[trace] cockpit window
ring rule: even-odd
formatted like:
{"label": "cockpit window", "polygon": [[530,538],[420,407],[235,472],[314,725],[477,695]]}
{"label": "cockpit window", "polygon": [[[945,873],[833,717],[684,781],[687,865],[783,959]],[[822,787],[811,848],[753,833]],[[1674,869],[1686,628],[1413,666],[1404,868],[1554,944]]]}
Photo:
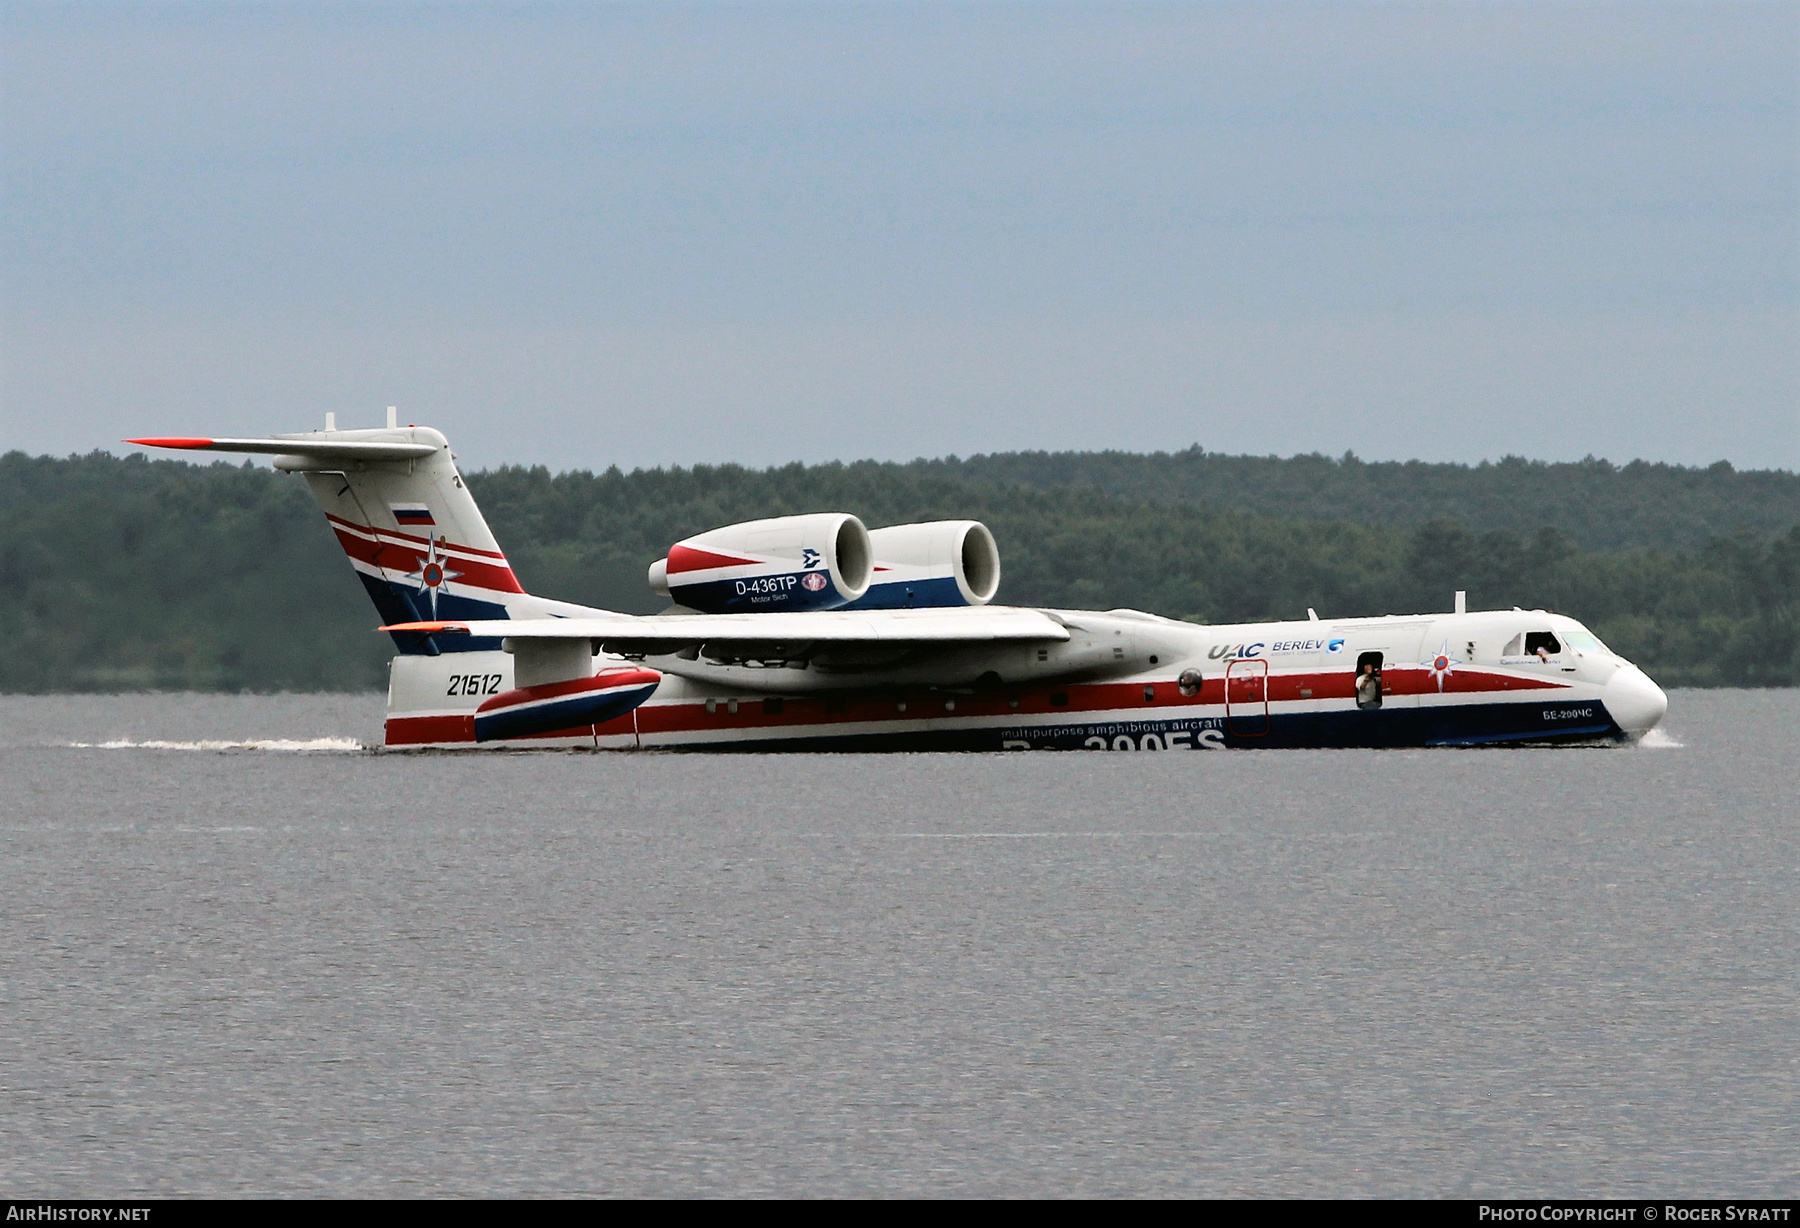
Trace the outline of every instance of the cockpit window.
{"label": "cockpit window", "polygon": [[1609,649],[1597,637],[1583,627],[1565,630],[1565,636],[1570,646],[1583,653],[1610,653]]}
{"label": "cockpit window", "polygon": [[1561,645],[1555,635],[1548,631],[1538,631],[1524,634],[1524,650],[1526,655],[1553,655],[1561,652]]}
{"label": "cockpit window", "polygon": [[1501,654],[1505,658],[1522,654],[1523,632],[1508,641]]}

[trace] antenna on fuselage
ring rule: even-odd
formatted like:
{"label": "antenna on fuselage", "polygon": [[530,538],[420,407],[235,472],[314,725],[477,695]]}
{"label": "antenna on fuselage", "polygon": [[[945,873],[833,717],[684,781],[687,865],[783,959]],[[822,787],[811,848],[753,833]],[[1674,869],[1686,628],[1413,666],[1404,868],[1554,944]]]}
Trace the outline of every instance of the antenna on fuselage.
{"label": "antenna on fuselage", "polygon": [[1458,615],[1462,615],[1466,613],[1466,590],[1456,590],[1454,596],[1454,613]]}

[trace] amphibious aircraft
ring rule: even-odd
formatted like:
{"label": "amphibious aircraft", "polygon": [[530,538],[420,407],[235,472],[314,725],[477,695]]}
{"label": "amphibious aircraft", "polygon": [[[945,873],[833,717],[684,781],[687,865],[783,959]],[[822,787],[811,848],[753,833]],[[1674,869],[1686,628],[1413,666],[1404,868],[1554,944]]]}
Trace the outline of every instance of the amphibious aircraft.
{"label": "amphibious aircraft", "polygon": [[318,431],[261,438],[160,437],[126,441],[159,448],[272,455],[274,467],[303,476],[393,640],[384,741],[393,748],[560,747],[764,750],[1197,750],[1236,747],[1398,747],[1620,742],[1641,738],[1667,712],[1664,692],[1572,618],[1541,610],[1466,611],[1459,592],[1453,613],[1286,621],[1209,627],[1130,610],[1076,611],[994,605],[1002,573],[994,536],[977,521],[948,521],[870,529],[847,512],[791,516],[720,527],[676,543],[649,569],[648,584],[672,603],[666,614],[633,617],[525,593],[462,480],[445,436],[432,428],[401,424],[390,409],[386,428]]}

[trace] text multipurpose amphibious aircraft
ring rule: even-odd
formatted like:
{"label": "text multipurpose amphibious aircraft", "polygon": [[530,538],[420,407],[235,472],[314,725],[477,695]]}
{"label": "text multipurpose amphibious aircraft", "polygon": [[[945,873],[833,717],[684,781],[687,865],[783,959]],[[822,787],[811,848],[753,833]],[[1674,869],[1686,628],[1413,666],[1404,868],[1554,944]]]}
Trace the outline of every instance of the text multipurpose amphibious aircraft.
{"label": "text multipurpose amphibious aircraft", "polygon": [[128,441],[165,448],[272,454],[274,467],[303,475],[398,647],[390,671],[385,741],[389,747],[544,747],[765,749],[1039,749],[1179,750],[1233,747],[1377,747],[1633,740],[1666,713],[1664,692],[1574,620],[1538,609],[1445,613],[1206,627],[1129,610],[1072,611],[994,606],[1001,568],[993,536],[976,521],[949,521],[869,530],[852,514],[785,516],[716,529],[677,543],[650,568],[649,583],[675,607],[661,615],[639,618],[525,594],[462,480],[442,433],[398,423],[391,409],[387,429],[323,431],[258,439],[158,438]]}

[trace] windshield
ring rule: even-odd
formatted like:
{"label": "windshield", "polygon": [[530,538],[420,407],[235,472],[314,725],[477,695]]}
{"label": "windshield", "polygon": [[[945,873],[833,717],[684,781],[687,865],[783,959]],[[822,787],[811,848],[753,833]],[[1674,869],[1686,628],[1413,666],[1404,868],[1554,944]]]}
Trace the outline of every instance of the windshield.
{"label": "windshield", "polygon": [[1611,655],[1611,650],[1591,632],[1577,624],[1565,629],[1565,638],[1570,646],[1581,652],[1588,653],[1601,653]]}

